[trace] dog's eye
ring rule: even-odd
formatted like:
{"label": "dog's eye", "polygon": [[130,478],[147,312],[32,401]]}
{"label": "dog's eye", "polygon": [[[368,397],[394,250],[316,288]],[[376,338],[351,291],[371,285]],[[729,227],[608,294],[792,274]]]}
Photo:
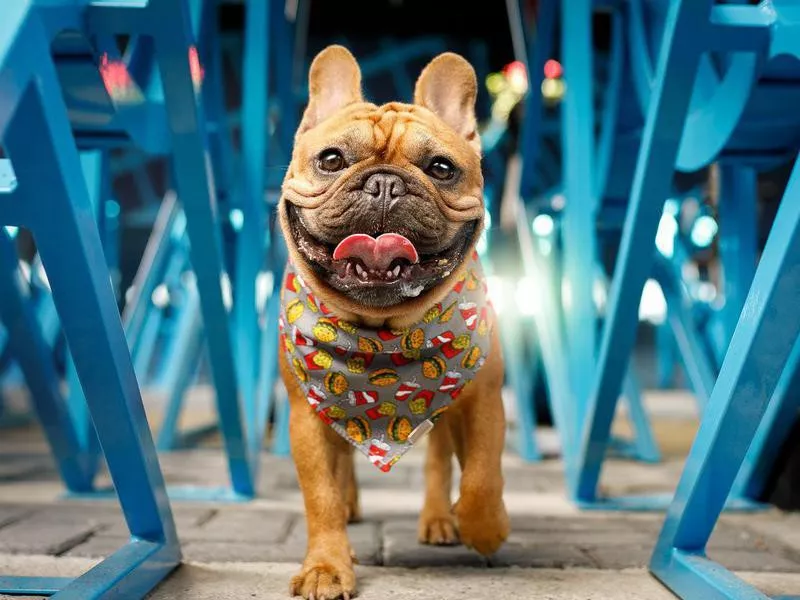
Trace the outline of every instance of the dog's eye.
{"label": "dog's eye", "polygon": [[345,165],[345,160],[343,155],[339,150],[333,149],[324,150],[319,156],[318,163],[320,169],[327,172],[333,172],[341,170]]}
{"label": "dog's eye", "polygon": [[436,157],[431,162],[426,171],[427,174],[438,180],[444,181],[452,179],[455,174],[455,167],[450,161],[442,157]]}

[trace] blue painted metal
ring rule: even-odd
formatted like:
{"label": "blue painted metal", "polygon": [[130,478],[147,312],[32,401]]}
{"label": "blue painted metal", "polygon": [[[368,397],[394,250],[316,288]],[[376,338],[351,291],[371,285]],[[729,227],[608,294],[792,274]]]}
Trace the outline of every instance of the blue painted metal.
{"label": "blue painted metal", "polygon": [[732,600],[768,597],[705,556],[705,547],[752,442],[768,411],[783,412],[787,403],[797,410],[796,395],[778,388],[795,377],[800,336],[800,315],[797,311],[795,294],[800,282],[800,161],[796,164],[758,267],[706,413],[702,422],[652,557],[650,567],[654,574],[681,598],[722,598]]}
{"label": "blue painted metal", "polygon": [[757,260],[756,243],[757,239],[756,218],[757,185],[755,168],[737,164],[729,164],[724,161],[719,166],[719,207],[721,227],[719,247],[720,259],[723,269],[725,303],[722,310],[727,340],[732,337],[754,275]]}
{"label": "blue painted metal", "polygon": [[565,309],[563,313],[571,383],[574,388],[578,420],[572,426],[576,426],[583,420],[584,404],[589,394],[588,387],[595,370],[595,362],[597,317],[593,292],[595,277],[594,263],[586,260],[597,255],[594,232],[597,201],[593,164],[595,160],[594,125],[592,38],[591,28],[593,3],[589,0],[572,0],[561,4],[561,43],[565,76],[570,92],[563,100],[563,147],[570,149],[563,156],[564,193],[568,201],[562,215],[563,268],[562,292]]}
{"label": "blue painted metal", "polygon": [[606,320],[603,330],[596,378],[593,384],[580,441],[581,450],[575,464],[568,464],[568,477],[574,497],[581,502],[597,501],[597,487],[607,439],[625,372],[625,362],[615,357],[630,356],[635,338],[641,293],[652,266],[652,248],[662,209],[661,199],[668,197],[680,139],[675,134],[675,123],[681,123],[688,109],[700,54],[692,43],[670,43],[675,39],[698,35],[691,28],[699,20],[708,19],[709,6],[702,2],[686,3],[680,11],[681,2],[671,4],[664,35],[664,50],[660,56],[655,87],[652,92],[635,173],[616,266],[610,289]]}
{"label": "blue painted metal", "polygon": [[[55,304],[119,500],[133,540],[83,575],[69,582],[44,578],[2,579],[9,592],[36,591],[56,592],[55,598],[143,597],[181,561],[178,540],[118,312],[94,212],[81,171],[81,165],[50,52],[52,32],[66,28],[78,29],[84,13],[77,2],[19,2],[6,3],[0,24],[0,94],[5,100],[0,111],[0,139],[10,162],[5,164],[5,181],[0,190],[6,201],[0,205],[0,219],[4,224],[23,226],[32,232],[45,267]],[[51,418],[61,414],[57,429],[62,436],[69,435],[63,409],[48,407],[41,416]],[[57,460],[62,463],[71,448],[53,447]],[[19,312],[9,326],[13,329],[24,315]]]}
{"label": "blue painted metal", "polygon": [[[618,132],[633,128],[620,116],[630,111],[622,103],[621,87],[625,71],[620,19],[614,16],[612,46],[609,57],[594,59],[591,26],[592,3],[559,3],[553,0],[540,3],[537,27],[537,47],[529,58],[529,87],[522,141],[523,173],[520,190],[528,205],[532,205],[531,191],[539,184],[535,180],[537,157],[544,158],[545,123],[542,119],[541,97],[539,91],[545,59],[550,57],[555,16],[561,10],[562,59],[568,91],[560,107],[563,122],[561,142],[565,184],[559,192],[560,205],[553,210],[555,193],[536,207],[545,214],[553,213],[559,234],[548,255],[554,266],[550,276],[541,280],[552,286],[553,312],[545,311],[548,324],[538,323],[539,335],[548,345],[548,377],[556,361],[564,363],[557,368],[566,374],[566,380],[555,379],[572,388],[568,393],[557,382],[549,395],[554,411],[562,415],[562,426],[575,428],[569,434],[560,430],[565,459],[571,462],[574,446],[563,442],[567,437],[576,439],[594,369],[597,352],[595,334],[599,321],[595,290],[605,277],[601,268],[597,273],[591,256],[600,261],[601,243],[598,232],[602,225],[601,217],[616,198],[627,193],[624,186],[609,174],[624,164],[619,155],[631,154],[629,140]],[[658,460],[659,453],[642,405],[641,395],[631,372],[627,397],[632,404],[629,414],[635,434],[633,441],[613,440],[614,454],[649,461]],[[597,95],[594,91],[596,79],[608,82],[600,107],[602,119],[596,122],[594,109]],[[602,135],[596,140],[595,129],[599,124]],[[556,344],[553,336],[565,337]],[[556,405],[570,403],[567,409]],[[542,327],[547,327],[548,333],[542,333]]]}
{"label": "blue painted metal", "polygon": [[[776,58],[784,53],[797,53],[790,35],[799,21],[797,8],[790,3],[774,2],[767,11],[754,7],[672,2],[668,12],[642,18],[637,12],[646,5],[632,2],[632,34],[657,31],[662,48],[658,71],[650,77],[633,51],[633,62],[640,93],[649,108],[609,303],[609,318],[605,327],[590,412],[584,424],[579,461],[570,476],[574,497],[583,504],[617,508],[622,504],[597,497],[596,490],[614,408],[624,374],[618,357],[631,351],[635,329],[635,308],[652,263],[646,250],[654,237],[661,206],[656,199],[668,196],[673,168],[695,168],[718,156],[722,157],[720,216],[727,216],[730,237],[723,245],[722,254],[729,312],[719,321],[713,311],[697,311],[683,289],[680,274],[674,271],[684,260],[677,255],[671,266],[659,258],[656,271],[668,301],[672,331],[696,393],[701,399],[710,395],[716,375],[715,359],[722,354],[755,264],[754,215],[755,187],[754,170],[774,164],[800,145],[800,126],[791,107],[797,86],[791,84],[798,75]],[[765,424],[748,462],[750,471],[742,475],[736,491],[748,494],[743,503],[762,487],[767,463],[774,456],[787,428],[772,421]],[[711,49],[731,54],[724,75],[713,77],[703,52]],[[777,76],[788,82],[780,96],[768,85],[752,85],[761,77],[768,81]],[[647,10],[661,11],[665,6],[648,3]],[[647,80],[647,94],[642,94],[641,80]],[[633,40],[632,46],[641,50],[641,40]],[[706,322],[698,328],[698,317]],[[780,413],[769,413],[772,420]]]}
{"label": "blue painted metal", "polygon": [[521,153],[523,161],[520,185],[520,192],[523,198],[531,198],[537,185],[536,176],[536,165],[542,152],[538,133],[542,126],[542,97],[539,91],[545,62],[552,54],[554,42],[555,23],[558,10],[558,0],[541,0],[538,4],[538,11],[535,22],[535,33],[528,36],[528,76],[530,93],[525,96],[525,114],[521,134]]}

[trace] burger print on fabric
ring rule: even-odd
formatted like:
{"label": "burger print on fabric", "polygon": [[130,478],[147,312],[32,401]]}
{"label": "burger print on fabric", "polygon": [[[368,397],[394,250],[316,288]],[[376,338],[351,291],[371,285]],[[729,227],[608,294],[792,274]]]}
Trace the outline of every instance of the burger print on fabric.
{"label": "burger print on fabric", "polygon": [[459,395],[485,361],[489,347],[494,315],[486,296],[486,286],[477,255],[473,254],[467,269],[446,297],[427,311],[420,322],[403,330],[371,329],[342,320],[315,298],[290,263],[283,282],[282,314],[279,323],[282,348],[315,413],[364,454],[382,471],[388,471],[413,444],[432,428],[438,418]]}

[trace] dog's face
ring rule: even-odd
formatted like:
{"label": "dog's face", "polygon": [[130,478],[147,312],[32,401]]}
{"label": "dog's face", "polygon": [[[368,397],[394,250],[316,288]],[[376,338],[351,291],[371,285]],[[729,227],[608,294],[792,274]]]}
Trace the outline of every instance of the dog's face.
{"label": "dog's face", "polygon": [[292,161],[284,181],[279,209],[281,226],[293,261],[312,287],[320,286],[342,306],[375,314],[400,313],[404,305],[446,288],[470,253],[481,232],[484,215],[479,143],[474,108],[477,86],[474,71],[464,59],[451,53],[440,55],[425,68],[416,84],[414,104],[391,103],[379,107],[362,99],[360,70],[353,56],[344,47],[331,46],[319,54],[312,63],[309,78],[309,102],[296,137]]}

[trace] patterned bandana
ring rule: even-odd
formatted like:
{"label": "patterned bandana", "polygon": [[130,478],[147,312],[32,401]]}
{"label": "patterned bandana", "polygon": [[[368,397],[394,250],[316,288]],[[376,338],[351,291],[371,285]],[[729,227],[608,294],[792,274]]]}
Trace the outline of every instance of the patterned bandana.
{"label": "patterned bandana", "polygon": [[492,307],[486,296],[486,285],[477,255],[473,254],[468,269],[446,297],[427,311],[421,322],[402,330],[374,329],[356,325],[338,318],[322,303],[316,300],[292,265],[288,265],[282,291],[282,312],[279,322],[282,346],[310,405],[319,417],[368,457],[375,466],[386,472],[420,439],[431,429],[438,418],[458,396],[484,363],[489,349],[494,316]]}

